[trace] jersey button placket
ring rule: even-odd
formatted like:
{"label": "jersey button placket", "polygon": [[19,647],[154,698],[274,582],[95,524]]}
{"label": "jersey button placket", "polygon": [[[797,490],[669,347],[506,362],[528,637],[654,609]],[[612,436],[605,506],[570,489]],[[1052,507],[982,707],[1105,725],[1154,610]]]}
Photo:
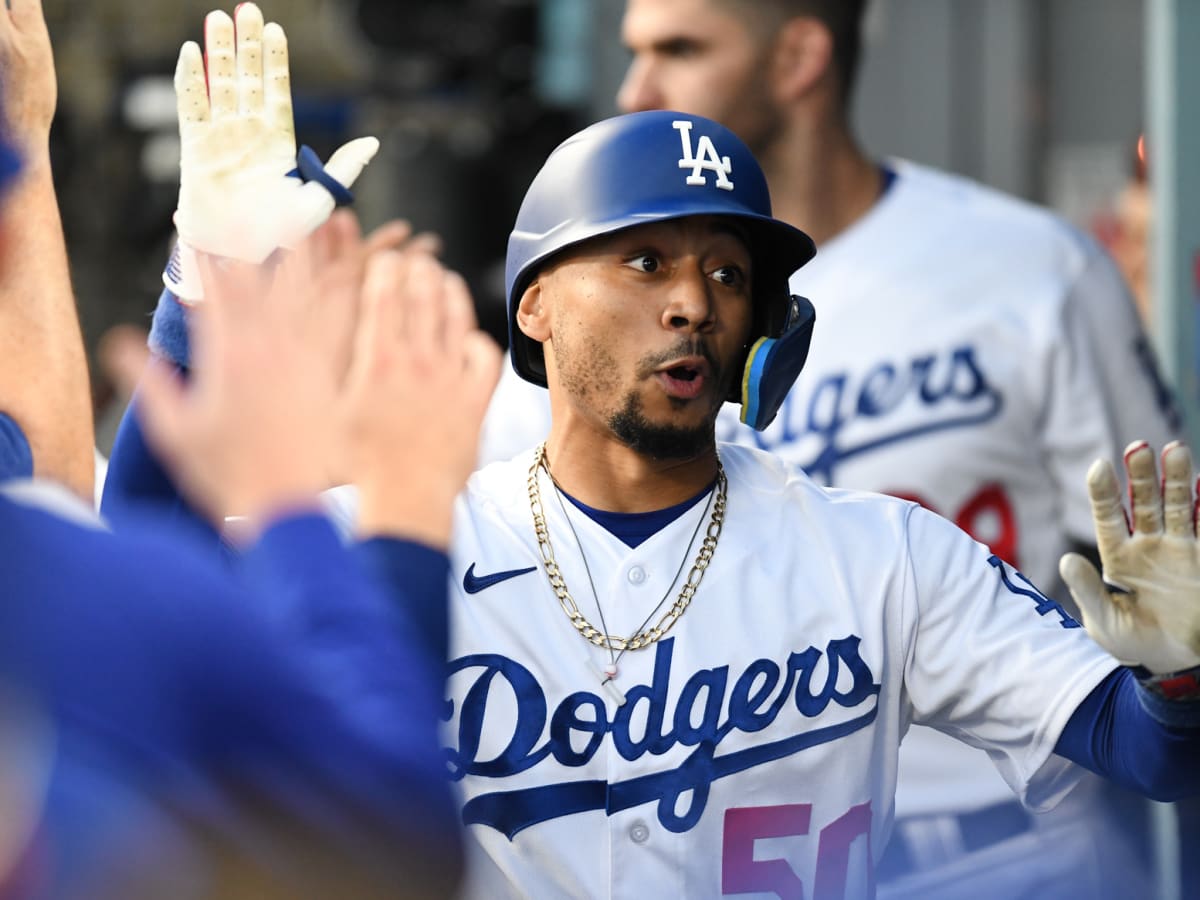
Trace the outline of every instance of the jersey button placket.
{"label": "jersey button placket", "polygon": [[627,579],[630,584],[636,586],[641,586],[647,581],[647,574],[644,568],[640,565],[635,564],[629,568],[627,575]]}

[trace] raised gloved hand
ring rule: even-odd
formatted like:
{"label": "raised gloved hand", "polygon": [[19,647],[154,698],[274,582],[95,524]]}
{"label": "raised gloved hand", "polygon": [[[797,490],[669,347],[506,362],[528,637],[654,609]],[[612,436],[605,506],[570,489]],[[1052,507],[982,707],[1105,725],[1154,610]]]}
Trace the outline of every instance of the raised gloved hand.
{"label": "raised gloved hand", "polygon": [[1154,674],[1177,672],[1200,665],[1200,543],[1197,539],[1191,451],[1177,441],[1163,448],[1161,491],[1152,449],[1142,441],[1126,448],[1125,462],[1130,488],[1132,530],[1125,515],[1113,466],[1099,459],[1088,471],[1088,486],[1104,578],[1081,555],[1065,554],[1060,562],[1060,572],[1080,609],[1088,633],[1102,646],[1126,665],[1141,665]]}
{"label": "raised gloved hand", "polygon": [[275,249],[293,247],[328,218],[337,202],[350,200],[347,189],[378,150],[378,141],[372,137],[356,139],[337,149],[323,169],[313,153],[304,148],[298,161],[294,132],[286,38],[279,24],[263,24],[262,14],[254,3],[242,3],[236,8],[236,23],[223,11],[210,12],[205,21],[205,57],[195,41],[183,44],[174,75],[181,143],[180,195],[174,219],[180,241],[164,275],[164,283],[180,299],[193,302],[203,296],[196,270],[196,251],[261,264]]}

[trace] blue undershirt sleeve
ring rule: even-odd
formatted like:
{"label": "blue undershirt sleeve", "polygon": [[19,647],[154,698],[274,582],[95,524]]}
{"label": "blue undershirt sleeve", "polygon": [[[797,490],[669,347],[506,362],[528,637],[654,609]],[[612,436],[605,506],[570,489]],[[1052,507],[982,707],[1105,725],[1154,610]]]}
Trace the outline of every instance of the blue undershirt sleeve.
{"label": "blue undershirt sleeve", "polygon": [[34,471],[34,466],[31,447],[20,425],[7,414],[0,412],[0,481],[23,478],[32,478]]}
{"label": "blue undershirt sleeve", "polygon": [[448,638],[447,589],[450,559],[444,553],[419,543],[384,537],[375,537],[360,543],[355,549],[362,563],[390,588],[403,616],[415,630],[419,642],[431,648],[437,659],[445,660],[449,651]]}
{"label": "blue undershirt sleeve", "polygon": [[110,457],[101,500],[100,512],[117,532],[129,521],[138,522],[150,514],[169,520],[172,526],[190,534],[192,538],[208,546],[223,558],[229,559],[231,552],[221,539],[216,529],[182,497],[177,487],[147,442],[137,415],[137,398],[135,394],[120,423]]}
{"label": "blue undershirt sleeve", "polygon": [[[310,644],[316,657],[323,658],[329,670],[362,677],[382,659],[391,671],[380,680],[391,683],[402,669],[413,669],[413,680],[437,680],[437,695],[424,698],[430,705],[441,701],[440,677],[447,654],[447,556],[420,544],[379,537],[360,547],[345,548],[327,517],[316,511],[290,516],[273,524],[242,556],[238,569],[252,586],[261,585],[260,596],[271,597],[269,615],[299,640]],[[369,688],[354,692],[368,697]],[[404,647],[397,660],[397,645]]]}
{"label": "blue undershirt sleeve", "polygon": [[1184,709],[1175,710],[1170,726],[1152,715],[1155,701],[1139,684],[1130,669],[1119,668],[1104,679],[1072,714],[1055,747],[1056,753],[1122,786],[1163,802],[1169,802],[1200,794],[1200,703],[1193,701],[1177,701]]}
{"label": "blue undershirt sleeve", "polygon": [[[221,544],[215,530],[181,496],[177,488],[147,443],[137,416],[137,399],[136,394],[124,415],[115,438],[101,502],[101,513],[119,529],[126,514],[139,515],[150,505],[158,515],[166,515],[185,528],[205,537],[210,544]],[[163,290],[153,316],[149,345],[155,355],[172,363],[183,378],[187,378],[190,355],[186,310],[169,290]]]}

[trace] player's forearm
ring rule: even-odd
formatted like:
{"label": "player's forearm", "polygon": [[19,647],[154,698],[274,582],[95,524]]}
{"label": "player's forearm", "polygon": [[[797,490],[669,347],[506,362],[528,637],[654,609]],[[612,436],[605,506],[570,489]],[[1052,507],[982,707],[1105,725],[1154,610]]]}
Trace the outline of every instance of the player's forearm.
{"label": "player's forearm", "polygon": [[62,482],[91,503],[94,474],[94,435],[87,363],[72,289],[63,233],[47,154],[27,155],[19,182],[5,199],[0,224],[3,236],[3,263],[0,267],[0,334],[5,342],[0,357],[0,397],[7,412],[21,425],[33,449],[35,474]]}
{"label": "player's forearm", "polygon": [[1125,787],[1160,801],[1167,802],[1200,795],[1200,767],[1195,766],[1200,754],[1200,701],[1179,701],[1177,727],[1172,727],[1152,715],[1139,692],[1143,691],[1129,669],[1117,669],[1097,687],[1071,717],[1054,749],[1057,753]]}
{"label": "player's forearm", "polygon": [[408,542],[380,539],[359,547],[345,547],[324,515],[309,513],[283,518],[269,526],[242,557],[240,570],[257,596],[271,605],[263,614],[277,622],[284,622],[322,682],[337,686],[345,698],[352,698],[357,720],[398,753],[407,746],[414,755],[435,754],[437,742],[432,727],[426,734],[411,728],[412,721],[437,721],[442,704],[442,673],[447,650],[448,559],[438,551]]}
{"label": "player's forearm", "polygon": [[410,629],[414,640],[429,651],[437,661],[444,660],[448,653],[448,613],[446,601],[446,584],[449,573],[449,560],[443,552],[422,544],[393,538],[377,537],[362,542],[356,549],[357,557],[390,591],[397,610],[405,619],[406,632]]}
{"label": "player's forearm", "polygon": [[358,521],[358,532],[363,538],[386,537],[415,541],[443,551],[449,546],[453,525],[453,502],[456,495],[455,484],[447,480],[444,484],[434,479],[415,479],[401,477],[405,474],[392,471],[375,478],[356,478],[361,500]]}

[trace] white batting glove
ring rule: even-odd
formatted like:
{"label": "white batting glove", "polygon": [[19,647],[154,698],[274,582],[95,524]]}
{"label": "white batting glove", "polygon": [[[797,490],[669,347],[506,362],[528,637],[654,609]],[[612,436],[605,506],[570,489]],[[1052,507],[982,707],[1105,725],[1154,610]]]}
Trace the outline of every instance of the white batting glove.
{"label": "white batting glove", "polygon": [[[306,181],[287,175],[297,167],[286,36],[277,23],[265,24],[257,5],[243,2],[236,9],[236,24],[223,10],[209,13],[205,21],[206,60],[195,42],[186,42],[181,49],[174,78],[181,140],[180,194],[175,219],[180,244],[164,275],[164,284],[182,300],[193,301],[202,297],[194,255],[201,252],[259,264],[278,248],[292,248],[327,219],[335,207],[335,196],[317,181]],[[374,137],[354,139],[337,150],[323,168],[339,187],[349,188],[380,146]]]}
{"label": "white batting glove", "polygon": [[1192,460],[1188,447],[1175,441],[1162,451],[1163,478],[1160,491],[1153,450],[1143,441],[1126,448],[1125,463],[1130,487],[1132,531],[1125,516],[1113,467],[1102,459],[1092,464],[1087,477],[1099,552],[1104,573],[1103,581],[1090,561],[1077,554],[1065,554],[1060,561],[1060,572],[1082,613],[1084,625],[1093,639],[1126,665],[1141,665],[1154,674],[1177,672],[1200,665],[1200,543],[1197,539]]}

